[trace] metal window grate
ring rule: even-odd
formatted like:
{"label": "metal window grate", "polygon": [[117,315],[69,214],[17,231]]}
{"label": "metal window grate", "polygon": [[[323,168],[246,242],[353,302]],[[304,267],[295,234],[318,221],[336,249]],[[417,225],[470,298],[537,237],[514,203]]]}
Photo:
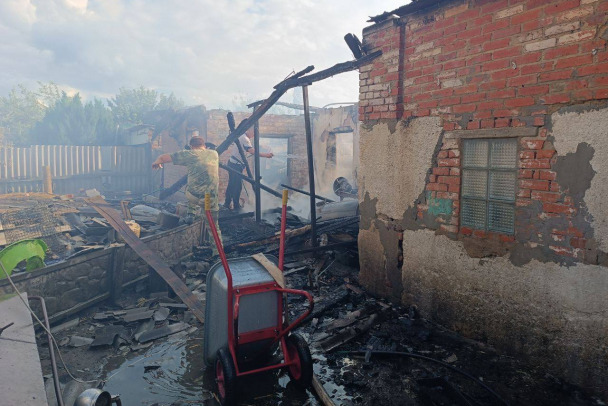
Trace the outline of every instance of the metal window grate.
{"label": "metal window grate", "polygon": [[517,188],[517,139],[510,138],[508,139],[477,139],[463,140],[462,194],[461,225],[475,229],[512,234],[514,230],[515,199]]}
{"label": "metal window grate", "polygon": [[52,207],[40,204],[33,207],[2,213],[0,213],[0,222],[7,245],[16,242],[26,239],[40,238],[43,239],[51,251],[55,253],[63,252],[66,246],[61,234],[64,223],[60,217],[55,214]]}

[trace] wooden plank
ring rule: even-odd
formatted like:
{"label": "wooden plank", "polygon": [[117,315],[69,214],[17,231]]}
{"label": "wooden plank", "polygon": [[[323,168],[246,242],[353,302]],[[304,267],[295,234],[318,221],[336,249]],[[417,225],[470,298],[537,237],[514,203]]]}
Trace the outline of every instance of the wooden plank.
{"label": "wooden plank", "polygon": [[313,375],[312,386],[313,389],[321,401],[321,403],[325,406],[334,406],[334,404],[327,392],[325,390],[322,384],[319,380],[316,375]]}
{"label": "wooden plank", "polygon": [[281,288],[285,288],[284,276],[282,272],[276,265],[266,258],[264,254],[260,253],[252,256],[252,258],[258,262],[268,271],[278,284]]}
{"label": "wooden plank", "polygon": [[120,213],[109,205],[101,196],[85,199],[85,201],[107,220],[109,224],[113,227],[124,240],[146,263],[156,271],[161,278],[172,288],[175,293],[188,307],[199,321],[204,323],[204,306],[185,284],[158,255],[153,251],[141,240],[136,236],[122,219]]}

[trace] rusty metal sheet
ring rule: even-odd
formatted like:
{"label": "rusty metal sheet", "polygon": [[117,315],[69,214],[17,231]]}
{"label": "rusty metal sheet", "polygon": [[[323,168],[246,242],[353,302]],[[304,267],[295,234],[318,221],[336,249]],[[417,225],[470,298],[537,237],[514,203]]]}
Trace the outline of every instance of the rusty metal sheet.
{"label": "rusty metal sheet", "polygon": [[124,240],[143,260],[157,272],[173,290],[176,294],[188,307],[199,321],[204,322],[204,306],[185,284],[155,252],[148,248],[146,244],[135,235],[123,220],[119,212],[113,208],[102,197],[98,196],[84,200],[107,220],[109,224],[113,227]]}

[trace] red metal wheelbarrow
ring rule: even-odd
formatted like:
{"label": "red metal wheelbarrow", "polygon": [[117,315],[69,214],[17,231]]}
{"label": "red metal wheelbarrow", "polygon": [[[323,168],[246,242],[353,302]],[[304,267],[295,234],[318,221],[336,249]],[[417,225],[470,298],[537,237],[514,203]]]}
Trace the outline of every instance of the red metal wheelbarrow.
{"label": "red metal wheelbarrow", "polygon": [[[313,300],[311,295],[305,291],[285,288],[282,279],[287,199],[287,191],[284,191],[278,268],[261,254],[252,257],[227,260],[210,209],[210,196],[205,196],[205,212],[221,261],[210,269],[207,278],[204,354],[205,364],[214,368],[217,385],[217,394],[222,405],[236,405],[238,378],[244,376],[277,369],[285,369],[293,382],[302,389],[309,387],[313,376],[313,362],[308,345],[302,337],[292,332],[313,310]],[[289,322],[284,302],[288,294],[303,296],[309,301],[309,308],[293,322]],[[270,362],[277,348],[282,355],[281,361]]]}

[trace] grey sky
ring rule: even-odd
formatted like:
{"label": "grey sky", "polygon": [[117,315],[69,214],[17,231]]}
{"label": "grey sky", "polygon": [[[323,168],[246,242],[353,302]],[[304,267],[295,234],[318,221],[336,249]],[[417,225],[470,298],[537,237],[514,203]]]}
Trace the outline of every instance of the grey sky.
{"label": "grey sky", "polygon": [[[266,97],[272,91],[272,86],[289,74],[312,64],[319,70],[353,58],[342,38],[350,31],[360,37],[368,16],[391,10],[409,2],[405,0],[389,0],[378,2],[363,0],[230,0],[1,0],[0,9],[0,95],[19,83],[34,85],[36,81],[54,81],[66,90],[79,91],[85,97],[110,97],[121,87],[135,87],[142,85],[163,92],[173,92],[190,104],[204,104],[209,108],[220,107],[233,108],[233,99],[253,100]],[[310,90],[311,104],[320,106],[333,102],[356,101],[358,97],[358,73],[347,73],[314,85]]]}

